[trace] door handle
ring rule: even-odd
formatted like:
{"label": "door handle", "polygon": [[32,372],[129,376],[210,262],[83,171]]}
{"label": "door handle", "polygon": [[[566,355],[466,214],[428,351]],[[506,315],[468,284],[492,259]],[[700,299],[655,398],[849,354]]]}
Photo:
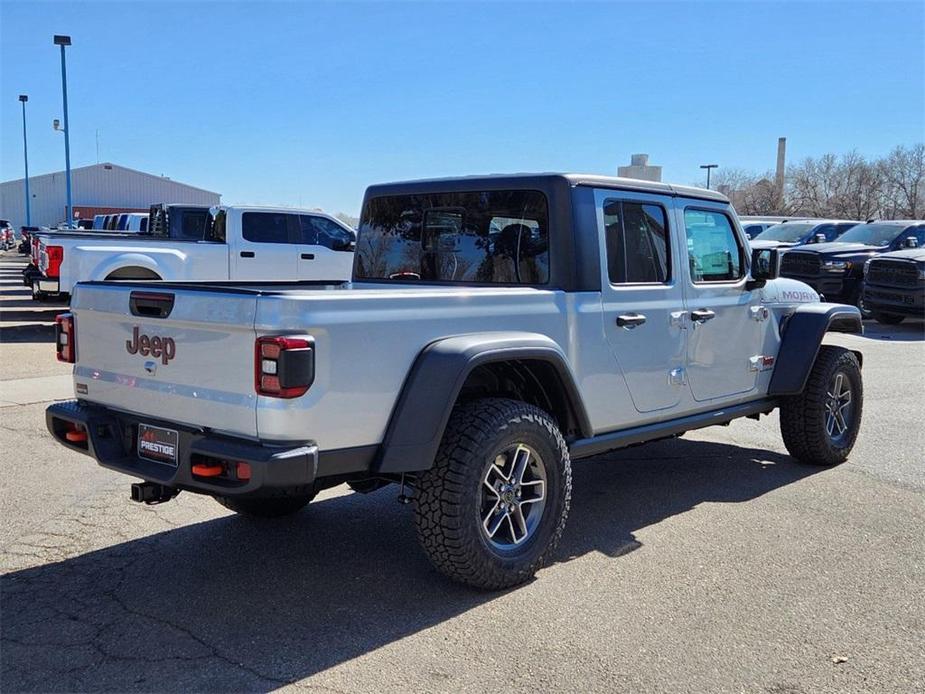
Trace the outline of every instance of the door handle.
{"label": "door handle", "polygon": [[696,322],[703,323],[714,318],[716,315],[714,311],[707,309],[700,309],[691,311],[691,319]]}
{"label": "door handle", "polygon": [[303,260],[313,260],[316,256],[312,253],[301,253],[300,258]]}
{"label": "door handle", "polygon": [[256,254],[252,251],[241,251],[240,253],[240,257],[245,258],[254,258]]}
{"label": "door handle", "polygon": [[616,320],[617,326],[630,330],[646,322],[646,316],[636,313],[628,314],[619,315]]}

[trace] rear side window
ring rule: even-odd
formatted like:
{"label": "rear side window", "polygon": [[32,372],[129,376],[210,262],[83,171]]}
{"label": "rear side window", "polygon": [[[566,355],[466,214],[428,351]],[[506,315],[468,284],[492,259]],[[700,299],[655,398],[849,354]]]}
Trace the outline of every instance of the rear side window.
{"label": "rear side window", "polygon": [[603,209],[609,280],[613,284],[648,283],[664,283],[670,281],[670,245],[665,210],[659,205],[625,201],[614,199],[605,199]]}
{"label": "rear side window", "polygon": [[694,283],[734,281],[744,276],[743,250],[739,243],[727,214],[717,211],[688,208],[684,212],[684,218],[691,277]]}
{"label": "rear side window", "polygon": [[370,199],[364,207],[359,227],[355,279],[412,280],[489,284],[548,284],[550,275],[548,207],[544,193],[528,190],[502,190],[386,196]]}
{"label": "rear side window", "polygon": [[148,217],[142,217],[140,220],[140,231],[142,232],[146,232],[148,227]]}
{"label": "rear side window", "polygon": [[286,213],[264,212],[245,212],[242,216],[242,231],[244,239],[258,243],[270,243],[283,244],[290,243],[290,218],[298,216]]}
{"label": "rear side window", "polygon": [[311,215],[301,215],[299,219],[299,243],[306,245],[319,245],[334,250],[350,250],[355,239],[352,233],[327,218]]}
{"label": "rear side window", "polygon": [[210,216],[207,210],[180,210],[171,210],[169,217],[171,229],[170,237],[181,240],[200,241],[205,238]]}

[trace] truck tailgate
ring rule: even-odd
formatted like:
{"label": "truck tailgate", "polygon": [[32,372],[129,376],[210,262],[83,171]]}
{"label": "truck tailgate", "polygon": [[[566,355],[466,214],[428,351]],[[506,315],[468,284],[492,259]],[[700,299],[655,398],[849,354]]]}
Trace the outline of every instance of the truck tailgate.
{"label": "truck tailgate", "polygon": [[254,367],[256,295],[251,294],[179,288],[159,289],[156,284],[77,284],[71,304],[75,320],[76,343],[75,386],[78,398],[149,417],[249,437],[257,437]]}

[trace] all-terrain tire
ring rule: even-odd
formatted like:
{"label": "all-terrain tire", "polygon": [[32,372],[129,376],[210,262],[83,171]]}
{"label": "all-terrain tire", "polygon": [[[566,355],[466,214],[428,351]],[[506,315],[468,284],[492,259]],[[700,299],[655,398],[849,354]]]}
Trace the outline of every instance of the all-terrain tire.
{"label": "all-terrain tire", "polygon": [[[452,579],[477,588],[498,590],[526,582],[549,561],[561,538],[569,511],[572,481],[568,449],[555,421],[547,412],[523,402],[498,398],[485,398],[458,405],[451,415],[432,468],[419,476],[416,485],[415,520],[419,541],[433,565]],[[494,547],[483,531],[483,486],[485,473],[504,451],[520,445],[529,446],[536,454],[535,459],[545,475],[545,504],[532,532],[513,549]]]}
{"label": "all-terrain tire", "polygon": [[239,514],[259,518],[277,518],[294,514],[306,506],[314,498],[314,493],[286,496],[270,497],[262,498],[214,497],[219,504]]}
{"label": "all-terrain tire", "polygon": [[[784,443],[789,453],[804,463],[828,466],[838,464],[846,460],[855,443],[861,422],[863,406],[863,386],[859,361],[855,354],[848,350],[837,346],[822,345],[803,392],[798,395],[782,398],[780,409],[780,427]],[[834,384],[839,374],[843,376],[842,387],[850,388],[850,408],[843,413],[845,431],[835,436],[828,429],[829,411],[828,406],[832,400]],[[834,433],[840,424],[836,422],[832,428]]]}
{"label": "all-terrain tire", "polygon": [[902,323],[906,319],[904,315],[885,313],[878,313],[873,314],[875,320],[879,323],[889,325],[896,325]]}

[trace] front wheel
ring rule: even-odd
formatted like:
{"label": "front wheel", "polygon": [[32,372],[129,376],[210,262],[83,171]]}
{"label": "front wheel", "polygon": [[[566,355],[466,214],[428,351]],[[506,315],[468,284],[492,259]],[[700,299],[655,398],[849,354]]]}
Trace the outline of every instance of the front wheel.
{"label": "front wheel", "polygon": [[454,580],[483,589],[502,589],[526,582],[549,560],[561,537],[569,510],[571,491],[571,467],[567,447],[554,419],[546,412],[524,402],[489,397],[455,407],[440,445],[433,467],[418,477],[415,520],[420,543],[435,567]]}
{"label": "front wheel", "polygon": [[799,395],[782,398],[780,410],[780,426],[785,446],[792,456],[806,463],[821,465],[835,465],[846,460],[855,443],[861,422],[863,403],[863,386],[859,361],[853,352],[840,347],[824,345],[820,350],[803,392]]}

